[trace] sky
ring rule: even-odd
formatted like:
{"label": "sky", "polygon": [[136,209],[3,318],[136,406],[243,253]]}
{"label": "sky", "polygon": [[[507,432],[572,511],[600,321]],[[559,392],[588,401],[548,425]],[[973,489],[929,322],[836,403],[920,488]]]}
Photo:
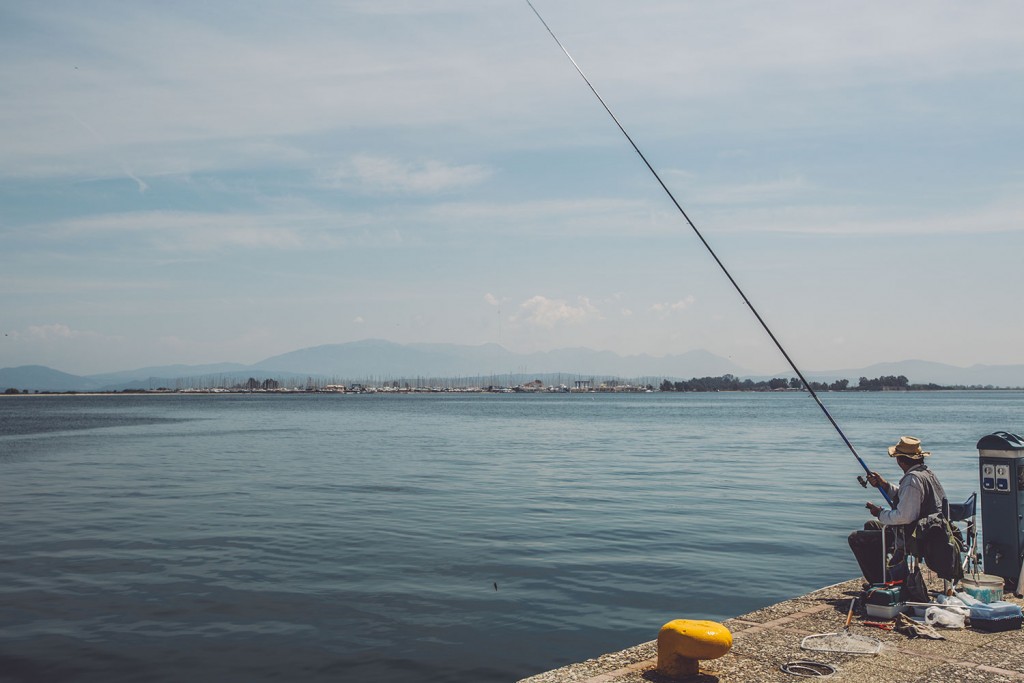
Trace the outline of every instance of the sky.
{"label": "sky", "polygon": [[[350,0],[339,2],[55,2],[0,4],[0,368],[37,363],[80,375],[175,363],[253,362],[298,348],[376,338],[405,343],[499,344],[518,353],[582,346],[625,354],[664,355],[704,348],[754,372],[771,373],[787,367],[777,349],[524,0]],[[1024,2],[830,1],[536,0],[534,4],[618,117],[802,371],[855,368],[878,362],[920,359],[959,365],[1024,363],[1024,115]]]}

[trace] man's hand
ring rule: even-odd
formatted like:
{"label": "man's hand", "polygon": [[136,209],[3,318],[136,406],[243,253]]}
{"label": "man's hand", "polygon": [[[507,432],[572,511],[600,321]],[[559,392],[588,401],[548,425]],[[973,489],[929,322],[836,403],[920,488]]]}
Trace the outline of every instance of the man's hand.
{"label": "man's hand", "polygon": [[887,486],[887,481],[880,475],[876,472],[870,472],[867,476],[867,480],[869,484],[875,487],[883,486]]}
{"label": "man's hand", "polygon": [[866,502],[865,506],[869,511],[872,516],[877,518],[883,509],[879,506],[875,505],[870,502]]}

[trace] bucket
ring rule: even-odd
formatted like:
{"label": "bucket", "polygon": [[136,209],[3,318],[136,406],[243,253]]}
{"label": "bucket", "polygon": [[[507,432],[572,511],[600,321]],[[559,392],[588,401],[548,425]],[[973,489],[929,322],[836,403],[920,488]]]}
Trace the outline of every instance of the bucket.
{"label": "bucket", "polygon": [[1003,577],[984,574],[971,574],[964,577],[960,584],[963,590],[976,599],[984,603],[990,603],[1002,600],[1004,581]]}

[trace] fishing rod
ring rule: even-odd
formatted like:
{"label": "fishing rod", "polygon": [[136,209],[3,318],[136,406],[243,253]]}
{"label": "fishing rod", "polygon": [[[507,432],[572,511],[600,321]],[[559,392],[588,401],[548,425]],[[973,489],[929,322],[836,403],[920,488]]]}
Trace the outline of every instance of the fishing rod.
{"label": "fishing rod", "polygon": [[[530,0],[525,1],[563,52],[651,173],[679,212],[733,286],[800,380],[803,385],[864,470],[866,474],[871,475],[871,471],[797,366],[703,235],[691,219],[652,165],[578,64],[561,42]],[[890,507],[896,507],[885,488],[879,485],[876,487]],[[863,487],[867,488],[867,481],[859,475],[857,480]]]}

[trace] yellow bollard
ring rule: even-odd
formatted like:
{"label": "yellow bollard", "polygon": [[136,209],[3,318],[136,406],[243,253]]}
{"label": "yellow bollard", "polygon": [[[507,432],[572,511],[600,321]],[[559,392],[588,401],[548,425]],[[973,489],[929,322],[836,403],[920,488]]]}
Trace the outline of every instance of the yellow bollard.
{"label": "yellow bollard", "polygon": [[732,648],[732,636],[729,630],[723,625],[713,621],[677,619],[665,624],[660,630],[657,641],[658,660],[657,671],[664,676],[675,678],[696,675],[699,671],[699,660],[715,659],[724,655]]}

